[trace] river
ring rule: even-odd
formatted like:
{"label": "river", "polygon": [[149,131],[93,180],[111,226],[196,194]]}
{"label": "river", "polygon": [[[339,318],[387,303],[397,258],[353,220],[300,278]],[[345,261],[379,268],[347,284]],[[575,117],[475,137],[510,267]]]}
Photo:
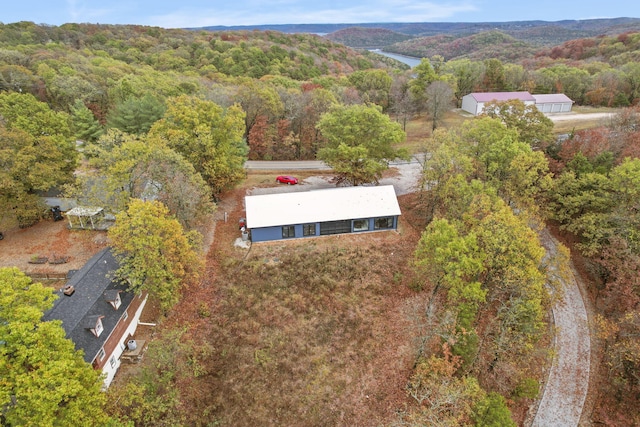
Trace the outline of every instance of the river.
{"label": "river", "polygon": [[385,52],[379,49],[371,49],[370,51],[395,59],[408,65],[412,68],[419,64],[421,60],[421,58],[406,56],[398,54],[391,53]]}

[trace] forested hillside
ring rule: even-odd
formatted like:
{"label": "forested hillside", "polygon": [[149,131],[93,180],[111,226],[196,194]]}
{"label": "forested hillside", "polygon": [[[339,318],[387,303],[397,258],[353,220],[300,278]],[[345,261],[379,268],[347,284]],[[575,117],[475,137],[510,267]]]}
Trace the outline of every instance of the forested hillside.
{"label": "forested hillside", "polygon": [[511,63],[527,63],[535,56],[542,64],[546,60],[570,59],[576,61],[580,60],[603,61],[615,66],[631,61],[637,61],[637,41],[633,35],[638,32],[630,32],[586,38],[576,38],[552,44],[547,41],[536,43],[537,38],[548,35],[546,28],[536,27],[523,38],[516,37],[508,32],[492,30],[470,35],[447,35],[443,34],[429,37],[414,38],[383,47],[385,51],[412,56],[429,58],[437,54],[448,60],[460,59],[483,60],[494,58]]}
{"label": "forested hillside", "polygon": [[352,27],[336,31],[325,36],[329,40],[355,48],[379,48],[408,40],[413,38],[412,36],[381,28],[370,28]]}
{"label": "forested hillside", "polygon": [[465,37],[458,37],[451,35],[442,35],[420,38],[416,38],[384,47],[385,51],[416,57],[432,57],[436,55],[441,55],[447,60],[459,59],[482,60],[493,58],[506,62],[516,63],[525,58],[531,57],[536,49],[530,44],[499,31],[488,31]]}
{"label": "forested hillside", "polygon": [[39,26],[32,23],[0,24],[0,62],[2,66],[1,89],[33,93],[57,109],[69,110],[72,102],[79,99],[95,106],[94,112],[103,117],[117,101],[118,89],[127,79],[135,80],[130,90],[137,95],[153,86],[157,95],[164,96],[204,91],[208,81],[219,80],[223,77],[245,77],[260,78],[266,75],[281,76],[300,81],[331,75],[335,76],[380,65],[374,57],[369,57],[317,36],[306,34],[287,35],[276,32],[197,32],[149,27],[76,24],[69,24],[59,27]]}

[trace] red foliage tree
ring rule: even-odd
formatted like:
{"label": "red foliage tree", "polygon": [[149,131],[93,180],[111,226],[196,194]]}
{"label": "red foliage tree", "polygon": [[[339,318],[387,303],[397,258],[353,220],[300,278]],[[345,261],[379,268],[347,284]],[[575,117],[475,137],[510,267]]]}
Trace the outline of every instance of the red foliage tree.
{"label": "red foliage tree", "polygon": [[573,158],[576,154],[580,152],[590,160],[593,160],[598,155],[611,150],[610,141],[610,131],[606,128],[602,127],[598,128],[578,131],[569,139],[564,142],[560,151],[558,154],[560,158],[559,162],[562,167]]}
{"label": "red foliage tree", "polygon": [[262,115],[257,117],[255,122],[249,133],[248,137],[249,151],[248,156],[249,160],[265,160],[265,156],[267,153],[271,142],[268,134],[269,126],[267,121],[267,117]]}

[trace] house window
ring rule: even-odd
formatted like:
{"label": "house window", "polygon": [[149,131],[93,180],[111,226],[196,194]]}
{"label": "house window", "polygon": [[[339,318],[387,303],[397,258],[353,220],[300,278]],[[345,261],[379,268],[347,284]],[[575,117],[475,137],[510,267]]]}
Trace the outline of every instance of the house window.
{"label": "house window", "polygon": [[285,238],[291,238],[295,237],[295,226],[291,225],[287,225],[289,226],[283,226],[282,229],[282,237]]}
{"label": "house window", "polygon": [[354,232],[363,231],[367,231],[369,228],[369,223],[368,219],[361,219],[357,220],[353,220],[353,228]]}
{"label": "house window", "polygon": [[393,228],[394,222],[394,218],[392,217],[379,217],[381,218],[376,218],[374,222],[374,229],[378,230],[379,229],[389,229]]}
{"label": "house window", "polygon": [[98,354],[98,358],[101,362],[103,360],[106,354],[104,348],[101,348]]}
{"label": "house window", "polygon": [[123,321],[127,319],[128,317],[128,313],[125,309],[125,311],[122,316],[122,319]]}
{"label": "house window", "polygon": [[351,220],[341,220],[339,221],[332,221],[324,222],[320,223],[320,235],[326,235],[347,233],[351,232]]}
{"label": "house window", "polygon": [[98,318],[94,329],[94,333],[96,337],[99,337],[103,330],[104,329],[103,326],[102,322],[100,318]]}
{"label": "house window", "polygon": [[316,225],[315,223],[312,223],[308,224],[304,224],[303,227],[303,236],[315,236],[316,234]]}
{"label": "house window", "polygon": [[116,359],[114,355],[112,355],[109,361],[110,365],[111,368],[115,368],[116,364]]}

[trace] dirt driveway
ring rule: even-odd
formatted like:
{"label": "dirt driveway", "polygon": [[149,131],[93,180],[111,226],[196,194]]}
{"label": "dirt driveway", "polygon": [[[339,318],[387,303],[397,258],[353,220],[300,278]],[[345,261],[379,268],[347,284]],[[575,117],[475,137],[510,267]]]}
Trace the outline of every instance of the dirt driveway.
{"label": "dirt driveway", "polygon": [[613,117],[615,113],[605,112],[598,113],[565,113],[551,114],[547,117],[554,122],[571,121],[589,120],[600,119],[609,119]]}

